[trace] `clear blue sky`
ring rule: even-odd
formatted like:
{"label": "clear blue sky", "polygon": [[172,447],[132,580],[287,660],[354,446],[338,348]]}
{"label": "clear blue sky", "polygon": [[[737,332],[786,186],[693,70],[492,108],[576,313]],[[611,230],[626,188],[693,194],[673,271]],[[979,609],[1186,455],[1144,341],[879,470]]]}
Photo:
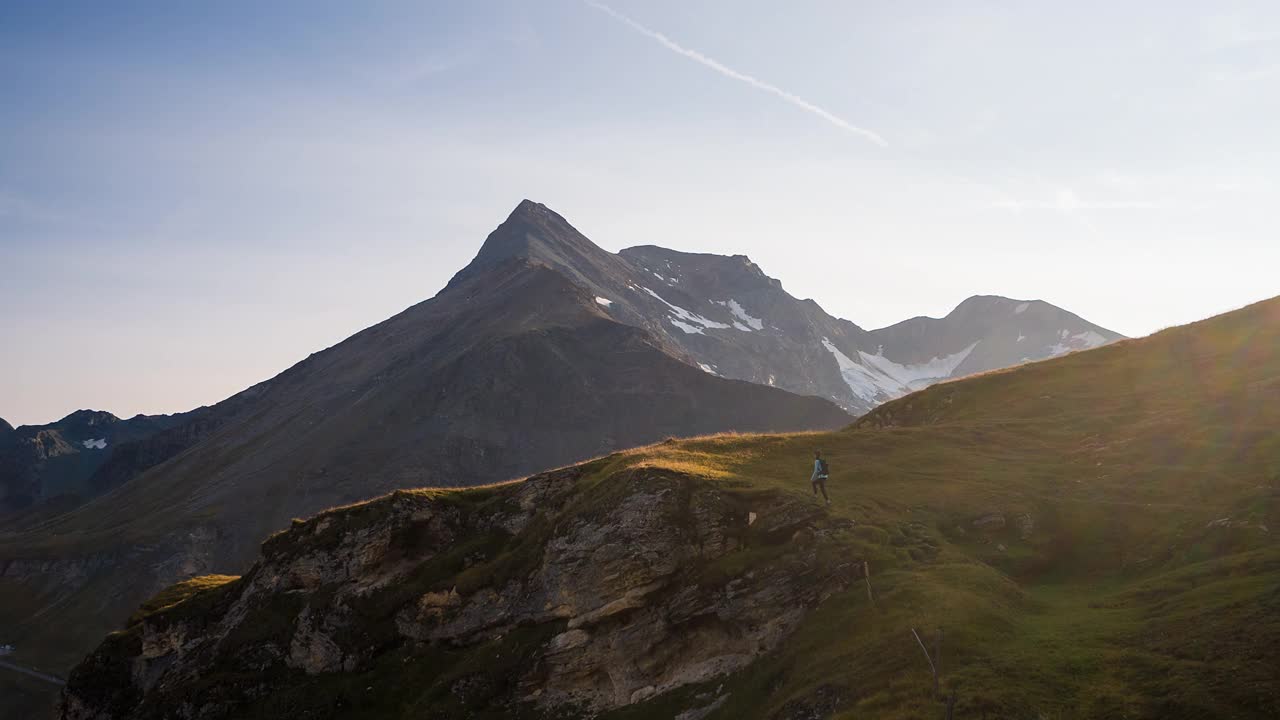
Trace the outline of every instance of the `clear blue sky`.
{"label": "clear blue sky", "polygon": [[327,3],[4,3],[0,8],[0,414],[15,424],[47,422],[81,406],[127,414],[177,411],[216,401],[437,292],[522,197],[545,202],[609,250],[649,242],[686,250],[748,254],[792,292],[868,328],[920,314],[941,315],[971,293],[1045,299],[1132,336],[1279,294],[1280,134],[1280,7],[1272,3],[936,3],[611,1],[606,9],[576,0],[485,2]]}

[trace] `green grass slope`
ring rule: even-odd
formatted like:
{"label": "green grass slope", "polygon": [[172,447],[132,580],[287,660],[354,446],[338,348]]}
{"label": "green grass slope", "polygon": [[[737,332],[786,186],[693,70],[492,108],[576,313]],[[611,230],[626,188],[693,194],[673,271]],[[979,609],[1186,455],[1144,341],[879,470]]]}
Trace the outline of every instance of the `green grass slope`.
{"label": "green grass slope", "polygon": [[[832,468],[830,513],[854,520],[846,552],[869,563],[875,600],[858,584],[823,603],[779,649],[725,680],[689,687],[608,714],[615,719],[666,717],[720,700],[706,718],[929,718],[943,714],[914,627],[930,646],[941,629],[941,695],[956,694],[955,718],[1280,718],[1280,483],[1280,299],[1211,320],[1080,354],[936,386],[882,407],[842,432],[784,435],[727,435],[664,443],[592,461],[584,486],[608,481],[630,467],[651,465],[746,491],[807,495],[813,449],[824,449]],[[180,588],[153,603],[167,612],[184,609],[183,596],[197,588]],[[484,647],[447,661],[478,664],[504,649]],[[749,565],[758,560],[746,551],[725,561]],[[368,717],[402,717],[407,713],[385,709]],[[381,680],[400,688],[393,668]]]}
{"label": "green grass slope", "polygon": [[860,592],[823,607],[790,647],[725,688],[732,695],[717,716],[803,714],[804,708],[836,711],[836,717],[921,717],[937,713],[927,661],[910,631],[914,627],[928,638],[942,628],[942,693],[957,693],[956,717],[1280,717],[1280,489],[1280,301],[1272,300],[1228,315],[1093,351],[932,387],[881,407],[843,432],[805,436],[712,438],[651,448],[629,458],[804,493],[813,448],[822,447],[832,465],[833,512],[856,520],[869,543],[877,608]]}
{"label": "green grass slope", "polygon": [[804,492],[813,448],[823,448],[832,466],[833,512],[857,520],[871,563],[876,606],[858,589],[820,609],[785,649],[724,686],[730,697],[713,717],[801,717],[807,712],[844,717],[919,718],[940,714],[924,653],[910,632],[914,626],[928,641],[942,628],[942,694],[957,693],[956,717],[1133,718],[1279,717],[1280,709],[1280,485],[1280,299],[1214,319],[1101,349],[937,386],[883,406],[844,432],[793,436],[708,438],[625,454],[619,462],[659,464],[723,479]]}

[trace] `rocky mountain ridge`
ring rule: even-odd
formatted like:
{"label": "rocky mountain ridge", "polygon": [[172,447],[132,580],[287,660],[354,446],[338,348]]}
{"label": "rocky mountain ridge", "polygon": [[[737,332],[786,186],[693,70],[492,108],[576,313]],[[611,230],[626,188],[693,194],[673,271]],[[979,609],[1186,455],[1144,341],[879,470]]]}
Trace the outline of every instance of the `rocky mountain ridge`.
{"label": "rocky mountain ridge", "polygon": [[[607,459],[496,488],[450,493],[408,491],[299,522],[264,543],[262,559],[242,578],[197,582],[156,599],[71,674],[61,715],[67,720],[169,718],[333,717],[377,711],[405,713],[414,708],[449,716],[550,717],[596,715],[733,673],[779,645],[811,610],[850,584],[862,570],[855,558],[836,559],[847,522],[832,521],[811,504],[769,493],[737,491],[675,472],[642,467],[609,474]],[[737,557],[761,560],[747,567]]]}
{"label": "rocky mountain ridge", "polygon": [[117,445],[137,443],[165,430],[185,423],[186,414],[149,416],[140,415],[124,420],[106,411],[78,410],[55,422],[44,425],[13,428],[3,421],[0,430],[0,512],[18,510],[61,497],[73,504],[101,493],[115,485],[109,478],[99,476],[102,467],[113,455]]}
{"label": "rocky mountain ridge", "polygon": [[507,222],[487,240],[473,262],[453,279],[455,283],[504,258],[519,257],[548,265],[589,290],[612,319],[649,330],[682,358],[712,374],[827,398],[855,415],[932,383],[1096,347],[1119,340],[1122,336],[1045,302],[982,296],[967,299],[943,319],[915,318],[883,329],[867,331],[853,323],[827,314],[814,300],[795,298],[747,257],[686,253],[655,246],[631,247],[612,254],[597,246],[552,210],[526,199]]}

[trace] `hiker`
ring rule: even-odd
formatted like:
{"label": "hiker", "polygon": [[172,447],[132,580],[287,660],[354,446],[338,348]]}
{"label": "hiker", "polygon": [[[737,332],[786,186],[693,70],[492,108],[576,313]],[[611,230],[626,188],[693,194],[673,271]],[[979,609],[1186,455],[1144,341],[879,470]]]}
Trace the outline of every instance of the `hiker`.
{"label": "hiker", "polygon": [[830,505],[830,500],[826,490],[826,482],[829,476],[829,467],[827,461],[823,459],[821,451],[815,451],[815,458],[814,469],[811,478],[811,484],[813,489],[813,493],[816,497],[820,488],[822,495],[827,505]]}

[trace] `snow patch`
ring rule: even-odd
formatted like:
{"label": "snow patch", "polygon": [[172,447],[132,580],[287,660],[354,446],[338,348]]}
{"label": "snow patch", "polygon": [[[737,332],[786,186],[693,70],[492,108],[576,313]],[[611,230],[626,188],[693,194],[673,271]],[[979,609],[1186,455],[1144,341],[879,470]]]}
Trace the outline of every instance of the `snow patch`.
{"label": "snow patch", "polygon": [[836,347],[829,339],[824,337],[821,343],[835,358],[843,379],[855,396],[865,401],[875,401],[881,394],[887,394],[888,390],[883,383],[884,378],[879,377],[868,369],[855,362]]}
{"label": "snow patch", "polygon": [[1024,302],[1017,306],[1015,310],[1015,314],[1021,314],[1025,312],[1029,307],[1030,303],[1026,303]]}
{"label": "snow patch", "polygon": [[601,297],[595,297],[595,302],[602,306],[606,307],[606,308],[612,305],[614,301]]}
{"label": "snow patch", "polygon": [[908,391],[915,391],[942,379],[949,378],[964,360],[969,356],[980,342],[976,341],[963,350],[943,357],[936,357],[924,363],[902,365],[894,362],[878,354],[874,356],[864,352],[859,353],[864,363],[869,364],[900,383]]}
{"label": "snow patch", "polygon": [[[649,288],[643,287],[644,291],[667,306],[675,316],[670,321],[687,333],[703,334],[702,328],[713,329],[729,329],[729,325],[710,320],[668,302]],[[701,328],[685,329],[691,327],[695,325],[701,326]]]}
{"label": "snow patch", "polygon": [[675,326],[681,329],[687,334],[697,334],[701,335],[704,334],[702,328],[683,322],[674,318],[669,318],[669,321]]}
{"label": "snow patch", "polygon": [[[734,326],[741,330],[747,331],[754,330],[762,330],[764,326],[762,319],[754,317],[747,313],[741,304],[735,300],[731,299],[726,301],[712,301],[715,303],[727,307],[730,311],[740,322],[735,322]],[[746,327],[741,326],[745,324]]]}
{"label": "snow patch", "polygon": [[902,365],[882,356],[859,351],[859,363],[842,353],[828,338],[823,338],[822,345],[835,357],[843,379],[855,396],[867,401],[898,397],[923,388],[949,377],[980,343],[975,342],[959,352],[940,358],[935,357],[928,362]]}
{"label": "snow patch", "polygon": [[1020,334],[1018,337],[1017,342],[1019,343],[1023,342],[1026,338],[1026,336]]}
{"label": "snow patch", "polygon": [[87,449],[105,449],[107,443],[104,437],[103,439],[90,439],[82,442],[83,447]]}
{"label": "snow patch", "polygon": [[1107,339],[1099,333],[1091,330],[1073,335],[1064,330],[1062,337],[1063,341],[1053,345],[1047,349],[1050,357],[1056,357],[1070,352],[1090,349],[1107,344]]}
{"label": "snow patch", "polygon": [[715,371],[714,366],[704,363],[699,362],[698,365],[704,372],[717,376],[719,374]]}
{"label": "snow patch", "polygon": [[1084,344],[1088,348],[1092,348],[1101,346],[1107,344],[1107,339],[1102,335],[1095,331],[1088,331],[1075,335],[1074,338]]}

